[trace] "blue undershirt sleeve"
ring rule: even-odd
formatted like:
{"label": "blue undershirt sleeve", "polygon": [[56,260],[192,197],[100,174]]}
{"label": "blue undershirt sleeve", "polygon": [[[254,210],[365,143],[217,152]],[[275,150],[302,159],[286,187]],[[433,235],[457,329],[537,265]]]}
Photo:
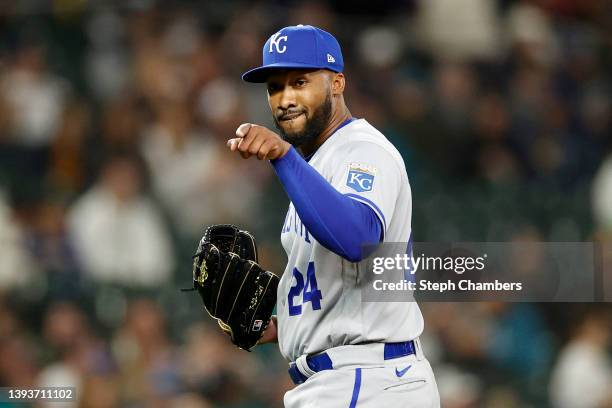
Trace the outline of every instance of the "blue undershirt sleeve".
{"label": "blue undershirt sleeve", "polygon": [[302,158],[300,154],[292,147],[284,157],[271,161],[275,171],[298,214],[302,222],[315,239],[326,248],[351,262],[359,262],[365,257],[362,253],[362,245],[381,242],[383,230],[381,221],[376,214],[370,207],[339,192],[320,174]]}

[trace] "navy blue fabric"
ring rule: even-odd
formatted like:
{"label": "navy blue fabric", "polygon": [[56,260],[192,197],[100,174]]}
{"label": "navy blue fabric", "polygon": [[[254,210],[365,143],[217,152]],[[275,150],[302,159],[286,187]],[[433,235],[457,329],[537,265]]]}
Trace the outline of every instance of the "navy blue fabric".
{"label": "navy blue fabric", "polygon": [[311,358],[307,358],[307,363],[310,369],[312,369],[315,373],[323,370],[333,369],[333,364],[331,358],[325,353],[322,354],[318,355]]}
{"label": "navy blue fabric", "polygon": [[322,245],[326,248],[351,262],[360,262],[365,256],[362,252],[362,245],[380,242],[382,238],[383,228],[380,220],[374,211],[368,206],[340,193],[303,159],[299,153],[292,147],[286,155],[279,159],[271,161],[277,175],[303,223],[310,233]]}
{"label": "navy blue fabric", "polygon": [[297,368],[296,364],[295,363],[291,363],[290,367],[288,370],[289,375],[294,384],[297,385],[304,383],[307,379],[307,377],[302,374]]}
{"label": "navy blue fabric", "polygon": [[386,343],[384,349],[384,359],[387,360],[392,359],[403,356],[409,355],[416,354],[416,351],[414,341],[406,341],[408,342],[390,343]]}

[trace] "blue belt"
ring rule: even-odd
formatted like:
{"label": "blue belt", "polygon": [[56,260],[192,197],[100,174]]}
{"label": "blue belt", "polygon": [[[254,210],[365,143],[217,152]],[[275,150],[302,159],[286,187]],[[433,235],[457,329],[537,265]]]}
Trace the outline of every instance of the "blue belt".
{"label": "blue belt", "polygon": [[[416,352],[414,341],[410,341],[395,343],[384,343],[384,360],[388,360],[415,354]],[[333,369],[333,365],[331,359],[327,353],[322,353],[317,355],[307,357],[306,362],[309,368],[316,373],[325,370],[329,370]],[[288,372],[293,382],[297,385],[305,382],[308,378],[299,371],[295,363],[291,363]]]}

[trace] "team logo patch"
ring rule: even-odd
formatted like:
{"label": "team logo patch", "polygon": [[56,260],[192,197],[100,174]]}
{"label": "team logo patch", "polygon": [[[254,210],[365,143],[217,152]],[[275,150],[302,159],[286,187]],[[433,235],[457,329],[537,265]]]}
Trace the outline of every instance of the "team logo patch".
{"label": "team logo patch", "polygon": [[364,192],[371,191],[373,186],[376,170],[374,167],[356,163],[351,163],[349,166],[349,170],[346,185],[354,190],[358,192]]}

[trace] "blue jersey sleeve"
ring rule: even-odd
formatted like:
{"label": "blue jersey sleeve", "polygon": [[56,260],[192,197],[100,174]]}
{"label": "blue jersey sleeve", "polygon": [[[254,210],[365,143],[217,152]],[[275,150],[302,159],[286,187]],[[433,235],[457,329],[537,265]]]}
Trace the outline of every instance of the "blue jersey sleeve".
{"label": "blue jersey sleeve", "polygon": [[299,153],[292,147],[286,155],[271,162],[277,175],[294,206],[303,224],[319,243],[336,254],[352,262],[359,262],[365,257],[362,253],[362,245],[381,242],[383,234],[383,228],[379,218],[370,206],[342,194],[301,157]]}

